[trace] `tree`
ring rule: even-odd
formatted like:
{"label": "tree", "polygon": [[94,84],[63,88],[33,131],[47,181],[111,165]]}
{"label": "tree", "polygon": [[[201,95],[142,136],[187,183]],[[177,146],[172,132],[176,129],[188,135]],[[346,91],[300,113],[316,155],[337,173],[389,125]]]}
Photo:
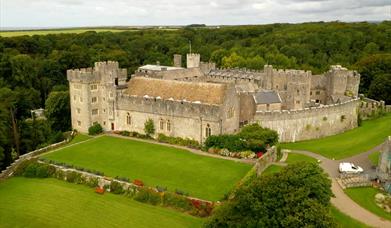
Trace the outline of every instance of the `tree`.
{"label": "tree", "polygon": [[266,128],[262,128],[259,124],[255,123],[253,124],[247,125],[241,129],[241,130],[238,134],[238,136],[245,140],[249,142],[256,140],[262,142],[271,146],[276,144],[278,141],[278,135],[276,131]]}
{"label": "tree", "polygon": [[71,126],[70,113],[70,104],[69,91],[55,91],[50,93],[45,103],[45,112],[46,116],[51,123],[52,129],[56,130],[57,131],[65,131],[70,130]]}
{"label": "tree", "polygon": [[155,131],[154,123],[152,119],[148,119],[144,124],[144,130],[146,135],[149,136],[154,135]]}
{"label": "tree", "polygon": [[336,225],[330,213],[331,182],[327,176],[317,164],[302,162],[284,167],[282,171],[278,173],[252,178],[249,182],[244,184],[236,191],[234,196],[215,210],[212,217],[206,222],[206,227],[335,227]]}
{"label": "tree", "polygon": [[391,104],[391,74],[382,74],[375,76],[375,79],[371,82],[368,93],[368,97],[370,97],[377,100],[382,100],[386,102],[386,104]]}

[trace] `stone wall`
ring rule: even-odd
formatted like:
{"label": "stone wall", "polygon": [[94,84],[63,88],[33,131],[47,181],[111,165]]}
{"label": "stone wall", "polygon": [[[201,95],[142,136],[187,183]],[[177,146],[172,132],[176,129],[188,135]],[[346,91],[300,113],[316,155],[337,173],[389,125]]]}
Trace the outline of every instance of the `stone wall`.
{"label": "stone wall", "polygon": [[63,141],[58,143],[52,144],[46,147],[41,148],[30,152],[26,154],[20,156],[11,164],[4,170],[0,173],[0,180],[3,179],[7,178],[13,175],[14,172],[17,168],[23,161],[28,160],[36,156],[53,149],[57,148],[66,144],[70,140],[65,140]]}
{"label": "stone wall", "polygon": [[361,96],[361,101],[359,107],[359,111],[360,115],[363,120],[373,118],[371,117],[375,117],[381,112],[387,112],[386,108],[385,103],[384,101],[378,101],[368,98],[367,98],[362,95]]}
{"label": "stone wall", "polygon": [[[118,105],[116,115],[115,129],[120,130],[135,131],[140,133],[144,133],[144,124],[147,119],[151,118],[154,122],[156,133],[163,133],[170,136],[189,138],[196,140],[202,143],[206,137],[206,129],[209,124],[212,135],[224,133],[232,133],[234,128],[238,129],[238,113],[233,119],[222,122],[221,116],[226,112],[226,107],[237,107],[238,111],[239,102],[238,99],[228,99],[233,102],[232,106],[228,105],[212,105],[199,103],[169,100],[163,100],[155,98],[145,98],[133,96],[120,95],[118,98]],[[127,118],[128,114],[131,118],[131,123],[128,125]],[[160,121],[164,121],[163,129],[160,128]],[[170,121],[170,130],[167,129],[167,121]]]}
{"label": "stone wall", "polygon": [[357,127],[357,110],[360,100],[357,98],[349,101],[333,105],[327,105],[319,107],[302,109],[302,110],[289,111],[285,110],[281,111],[265,112],[256,112],[254,118],[254,122],[258,122],[262,126],[278,131],[280,142],[292,142],[319,138],[344,132],[345,131]]}
{"label": "stone wall", "polygon": [[255,169],[258,176],[272,163],[277,161],[277,149],[274,145],[273,147],[269,148],[265,154],[260,158],[257,161],[255,165]]}

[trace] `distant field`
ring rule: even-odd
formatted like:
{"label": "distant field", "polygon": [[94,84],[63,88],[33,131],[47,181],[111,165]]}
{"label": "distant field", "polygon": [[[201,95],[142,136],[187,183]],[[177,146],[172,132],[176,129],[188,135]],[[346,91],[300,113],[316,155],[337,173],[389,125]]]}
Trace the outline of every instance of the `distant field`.
{"label": "distant field", "polygon": [[341,159],[365,152],[384,142],[387,136],[391,135],[391,114],[373,120],[363,121],[362,126],[351,130],[344,133],[319,139],[292,143],[282,144],[283,149],[287,149],[306,150],[317,153],[329,158]]}
{"label": "distant field", "polygon": [[138,31],[134,29],[124,30],[126,29],[101,29],[97,28],[95,29],[93,28],[89,29],[85,28],[87,29],[67,29],[39,30],[19,31],[0,31],[0,36],[5,37],[10,37],[28,35],[28,36],[37,35],[57,34],[66,33],[83,33],[88,31],[105,32],[115,32],[134,31]]}
{"label": "distant field", "polygon": [[51,178],[43,179],[14,177],[0,183],[0,227],[147,227],[201,227],[203,220],[192,216],[169,209],[137,202],[124,196],[107,193],[103,195],[95,194],[94,189],[81,185],[73,184]]}
{"label": "distant field", "polygon": [[49,154],[42,156],[45,158],[100,171],[105,173],[105,175],[113,177],[118,176],[131,178],[131,180],[138,179],[142,180],[146,185],[154,187],[158,185],[166,187],[171,191],[178,189],[187,192],[192,196],[210,200],[219,200],[234,187],[237,182],[251,169],[252,165],[227,160],[197,155],[188,151],[160,145],[125,139],[107,136],[95,138],[80,144],[64,148]]}

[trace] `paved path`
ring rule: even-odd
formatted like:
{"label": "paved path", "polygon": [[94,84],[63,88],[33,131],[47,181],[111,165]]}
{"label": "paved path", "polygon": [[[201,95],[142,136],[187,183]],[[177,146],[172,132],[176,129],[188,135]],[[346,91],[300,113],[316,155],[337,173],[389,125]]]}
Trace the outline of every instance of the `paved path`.
{"label": "paved path", "polygon": [[356,163],[364,168],[364,170],[369,166],[370,169],[372,165],[368,161],[368,155],[376,151],[380,150],[381,145],[380,145],[368,151],[354,156],[349,158],[338,160],[332,160],[325,157],[321,155],[308,151],[291,150],[292,153],[297,153],[309,156],[317,159],[321,161],[320,166],[328,173],[332,180],[332,191],[334,195],[331,199],[331,203],[342,212],[359,221],[370,226],[375,227],[391,227],[391,222],[376,215],[363,208],[355,202],[348,196],[344,192],[340,186],[337,182],[335,178],[339,176],[338,167],[339,163],[343,161],[347,161]]}

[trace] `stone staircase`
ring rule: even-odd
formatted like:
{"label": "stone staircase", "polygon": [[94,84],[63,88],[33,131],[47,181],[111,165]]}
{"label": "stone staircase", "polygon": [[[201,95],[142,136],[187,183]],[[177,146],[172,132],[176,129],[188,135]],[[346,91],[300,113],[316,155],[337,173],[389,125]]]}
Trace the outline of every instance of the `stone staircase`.
{"label": "stone staircase", "polygon": [[360,187],[371,186],[372,184],[372,182],[371,182],[368,174],[341,174],[339,178],[337,178],[337,181],[343,189],[347,188]]}

